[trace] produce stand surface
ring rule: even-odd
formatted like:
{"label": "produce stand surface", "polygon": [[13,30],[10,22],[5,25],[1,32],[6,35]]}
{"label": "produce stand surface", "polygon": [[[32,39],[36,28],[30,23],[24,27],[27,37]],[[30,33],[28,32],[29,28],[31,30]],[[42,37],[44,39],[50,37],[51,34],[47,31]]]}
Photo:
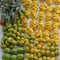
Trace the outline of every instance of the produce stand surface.
{"label": "produce stand surface", "polygon": [[[3,32],[2,29],[4,27],[0,25],[0,60],[2,60],[3,50],[1,47],[1,40],[3,36]],[[29,19],[28,22],[28,28],[30,25],[30,20],[32,19]],[[59,54],[60,52],[60,42],[59,44]],[[22,5],[21,3],[21,5],[22,7],[20,8],[24,9]],[[60,34],[60,28],[59,30],[59,36]],[[58,58],[60,60],[60,54]],[[43,4],[41,3],[40,3],[38,4]],[[38,12],[39,14],[39,9]],[[45,3],[45,2],[44,1],[44,3]],[[59,4],[59,6],[60,6],[60,5]]]}

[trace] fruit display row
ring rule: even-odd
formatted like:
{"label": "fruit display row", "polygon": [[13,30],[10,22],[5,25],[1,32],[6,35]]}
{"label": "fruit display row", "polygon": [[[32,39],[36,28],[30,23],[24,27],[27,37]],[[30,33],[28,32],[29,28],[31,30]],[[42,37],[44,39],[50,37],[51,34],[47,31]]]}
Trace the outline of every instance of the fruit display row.
{"label": "fruit display row", "polygon": [[[60,11],[59,13],[60,9],[60,6],[58,4],[60,3],[53,2],[56,4],[54,5],[52,0],[50,0],[49,4],[48,1],[49,0],[44,1],[46,0],[24,0],[20,1],[20,3],[18,5],[14,3],[18,2],[14,0],[13,3],[9,1],[5,2],[6,3],[8,2],[11,3],[7,6],[9,7],[6,12],[6,9],[7,8],[4,8],[5,10],[1,10],[5,13],[3,14],[2,14],[3,22],[5,22],[5,25],[2,30],[3,30],[3,35],[1,43],[1,49],[2,47],[4,54],[3,52],[2,60],[58,60],[59,54],[59,34],[58,29],[59,31],[59,27]],[[9,9],[11,5],[13,5],[16,7],[12,7],[9,11]],[[21,8],[20,4],[21,2],[21,4],[24,9]],[[6,13],[8,14],[6,15],[4,15]],[[57,7],[56,5],[57,3]],[[17,7],[17,11],[16,9]],[[11,14],[13,15],[10,15]]]}
{"label": "fruit display row", "polygon": [[[59,5],[60,4],[60,0],[49,0],[51,1],[47,0],[46,1],[46,2],[49,6],[53,4],[53,3],[57,5]],[[44,2],[46,0],[40,0],[40,2]]]}

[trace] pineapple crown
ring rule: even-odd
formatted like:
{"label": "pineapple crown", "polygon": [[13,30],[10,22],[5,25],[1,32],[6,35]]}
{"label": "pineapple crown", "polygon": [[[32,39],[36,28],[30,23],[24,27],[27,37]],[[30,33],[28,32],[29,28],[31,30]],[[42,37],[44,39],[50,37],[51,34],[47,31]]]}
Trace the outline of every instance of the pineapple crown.
{"label": "pineapple crown", "polygon": [[0,6],[1,4],[1,8],[2,14],[1,12],[2,18],[2,20],[7,23],[8,22],[12,23],[12,24],[16,22],[16,20],[20,20],[20,15],[24,15],[23,11],[21,9],[21,0],[1,0]]}

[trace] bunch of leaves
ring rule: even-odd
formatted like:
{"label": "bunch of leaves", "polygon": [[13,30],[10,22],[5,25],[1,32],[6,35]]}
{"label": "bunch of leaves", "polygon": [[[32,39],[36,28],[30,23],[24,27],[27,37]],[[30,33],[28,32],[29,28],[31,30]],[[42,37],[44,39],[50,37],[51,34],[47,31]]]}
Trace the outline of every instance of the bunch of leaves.
{"label": "bunch of leaves", "polygon": [[2,18],[4,19],[1,19],[5,21],[3,22],[11,22],[12,24],[16,22],[16,20],[20,20],[20,17],[21,15],[24,16],[24,14],[21,9],[21,0],[1,0],[1,4],[0,2],[1,6],[2,10],[1,8],[2,14]]}

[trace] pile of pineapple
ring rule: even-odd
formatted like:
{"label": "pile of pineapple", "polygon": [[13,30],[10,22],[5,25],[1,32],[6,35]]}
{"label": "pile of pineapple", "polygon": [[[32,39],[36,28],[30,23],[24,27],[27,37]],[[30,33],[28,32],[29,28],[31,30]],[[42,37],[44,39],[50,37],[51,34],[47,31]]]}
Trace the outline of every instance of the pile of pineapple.
{"label": "pile of pineapple", "polygon": [[[2,43],[1,47],[3,48],[4,53],[2,57],[2,60],[58,60],[59,54],[59,34],[58,29],[59,31],[59,26],[60,20],[59,22],[60,18],[60,8],[59,3],[60,5],[60,0],[53,0],[55,1],[49,0],[51,1],[47,0],[46,1],[44,0],[22,0],[21,2],[23,6],[23,7],[25,10],[23,11],[18,9],[17,11],[13,11],[16,15],[17,16],[13,15],[12,17],[14,18],[11,19],[8,18],[8,22],[6,22],[6,24],[3,28],[3,32],[4,36],[2,38],[1,45]],[[11,16],[9,17],[11,18]]]}

